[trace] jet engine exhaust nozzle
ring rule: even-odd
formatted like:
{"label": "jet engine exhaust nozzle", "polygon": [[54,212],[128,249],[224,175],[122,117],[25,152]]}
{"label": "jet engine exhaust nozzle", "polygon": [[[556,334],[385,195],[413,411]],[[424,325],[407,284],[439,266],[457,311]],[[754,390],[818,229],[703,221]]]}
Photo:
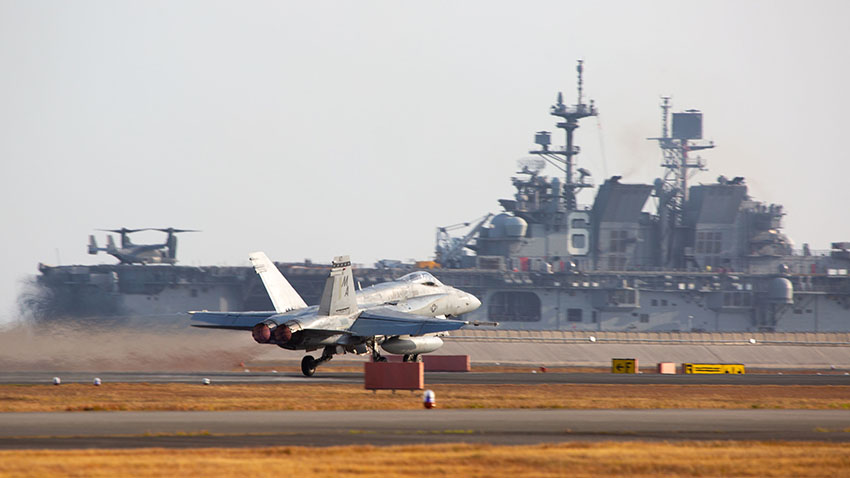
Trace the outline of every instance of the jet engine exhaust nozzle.
{"label": "jet engine exhaust nozzle", "polygon": [[273,333],[275,342],[278,343],[287,343],[291,340],[292,336],[292,331],[290,327],[286,325],[281,326],[276,328]]}
{"label": "jet engine exhaust nozzle", "polygon": [[303,340],[302,325],[296,320],[292,320],[278,326],[272,330],[272,339],[269,341],[278,345],[284,348],[291,348],[300,344]]}
{"label": "jet engine exhaust nozzle", "polygon": [[256,342],[262,344],[269,343],[271,339],[272,335],[272,327],[274,327],[274,323],[270,324],[266,322],[262,322],[255,325],[252,329],[252,336]]}

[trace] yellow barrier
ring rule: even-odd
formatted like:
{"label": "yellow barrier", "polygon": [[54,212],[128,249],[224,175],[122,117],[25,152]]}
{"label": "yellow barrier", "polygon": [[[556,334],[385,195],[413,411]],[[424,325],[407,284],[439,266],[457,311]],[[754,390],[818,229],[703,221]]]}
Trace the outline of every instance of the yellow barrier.
{"label": "yellow barrier", "polygon": [[682,372],[685,374],[745,374],[745,368],[743,364],[716,364],[694,363],[682,363]]}
{"label": "yellow barrier", "polygon": [[638,363],[637,359],[618,359],[614,358],[616,359],[612,359],[612,373],[637,373]]}

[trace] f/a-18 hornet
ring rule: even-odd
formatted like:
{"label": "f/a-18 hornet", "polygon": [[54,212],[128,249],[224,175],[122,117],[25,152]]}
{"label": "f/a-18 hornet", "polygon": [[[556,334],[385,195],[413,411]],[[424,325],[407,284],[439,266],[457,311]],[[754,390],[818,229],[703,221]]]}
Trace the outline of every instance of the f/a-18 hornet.
{"label": "f/a-18 hornet", "polygon": [[254,252],[248,257],[261,278],[276,310],[265,312],[191,312],[195,327],[241,330],[251,330],[254,340],[261,344],[274,344],[286,349],[311,351],[324,349],[319,359],[307,354],[301,361],[303,375],[312,376],[318,365],[332,359],[334,355],[347,353],[364,354],[371,353],[373,361],[386,361],[379,353],[378,346],[388,353],[404,355],[404,361],[417,361],[420,354],[431,352],[442,346],[441,333],[458,329],[466,325],[498,325],[494,323],[467,322],[453,318],[478,308],[481,302],[473,295],[443,284],[426,271],[413,272],[394,281],[379,284],[355,291],[349,256],[335,257],[319,305],[308,306],[275,266],[263,252]]}

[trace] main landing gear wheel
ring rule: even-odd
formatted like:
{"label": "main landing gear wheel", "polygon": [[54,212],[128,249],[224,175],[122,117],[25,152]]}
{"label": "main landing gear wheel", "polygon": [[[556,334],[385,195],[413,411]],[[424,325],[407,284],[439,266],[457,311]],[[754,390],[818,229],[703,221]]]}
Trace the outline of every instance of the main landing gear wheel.
{"label": "main landing gear wheel", "polygon": [[301,369],[303,374],[308,377],[313,376],[316,370],[317,362],[312,356],[308,355],[302,358],[301,365]]}
{"label": "main landing gear wheel", "polygon": [[405,362],[410,362],[414,363],[422,361],[419,354],[405,354],[402,361]]}

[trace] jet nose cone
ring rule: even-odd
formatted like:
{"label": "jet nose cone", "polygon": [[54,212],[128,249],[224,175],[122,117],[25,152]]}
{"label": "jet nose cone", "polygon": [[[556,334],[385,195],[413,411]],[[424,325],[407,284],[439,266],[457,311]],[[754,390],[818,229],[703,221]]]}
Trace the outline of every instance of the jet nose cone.
{"label": "jet nose cone", "polygon": [[471,294],[467,294],[470,305],[471,310],[475,310],[479,308],[481,306],[481,302],[478,298]]}

